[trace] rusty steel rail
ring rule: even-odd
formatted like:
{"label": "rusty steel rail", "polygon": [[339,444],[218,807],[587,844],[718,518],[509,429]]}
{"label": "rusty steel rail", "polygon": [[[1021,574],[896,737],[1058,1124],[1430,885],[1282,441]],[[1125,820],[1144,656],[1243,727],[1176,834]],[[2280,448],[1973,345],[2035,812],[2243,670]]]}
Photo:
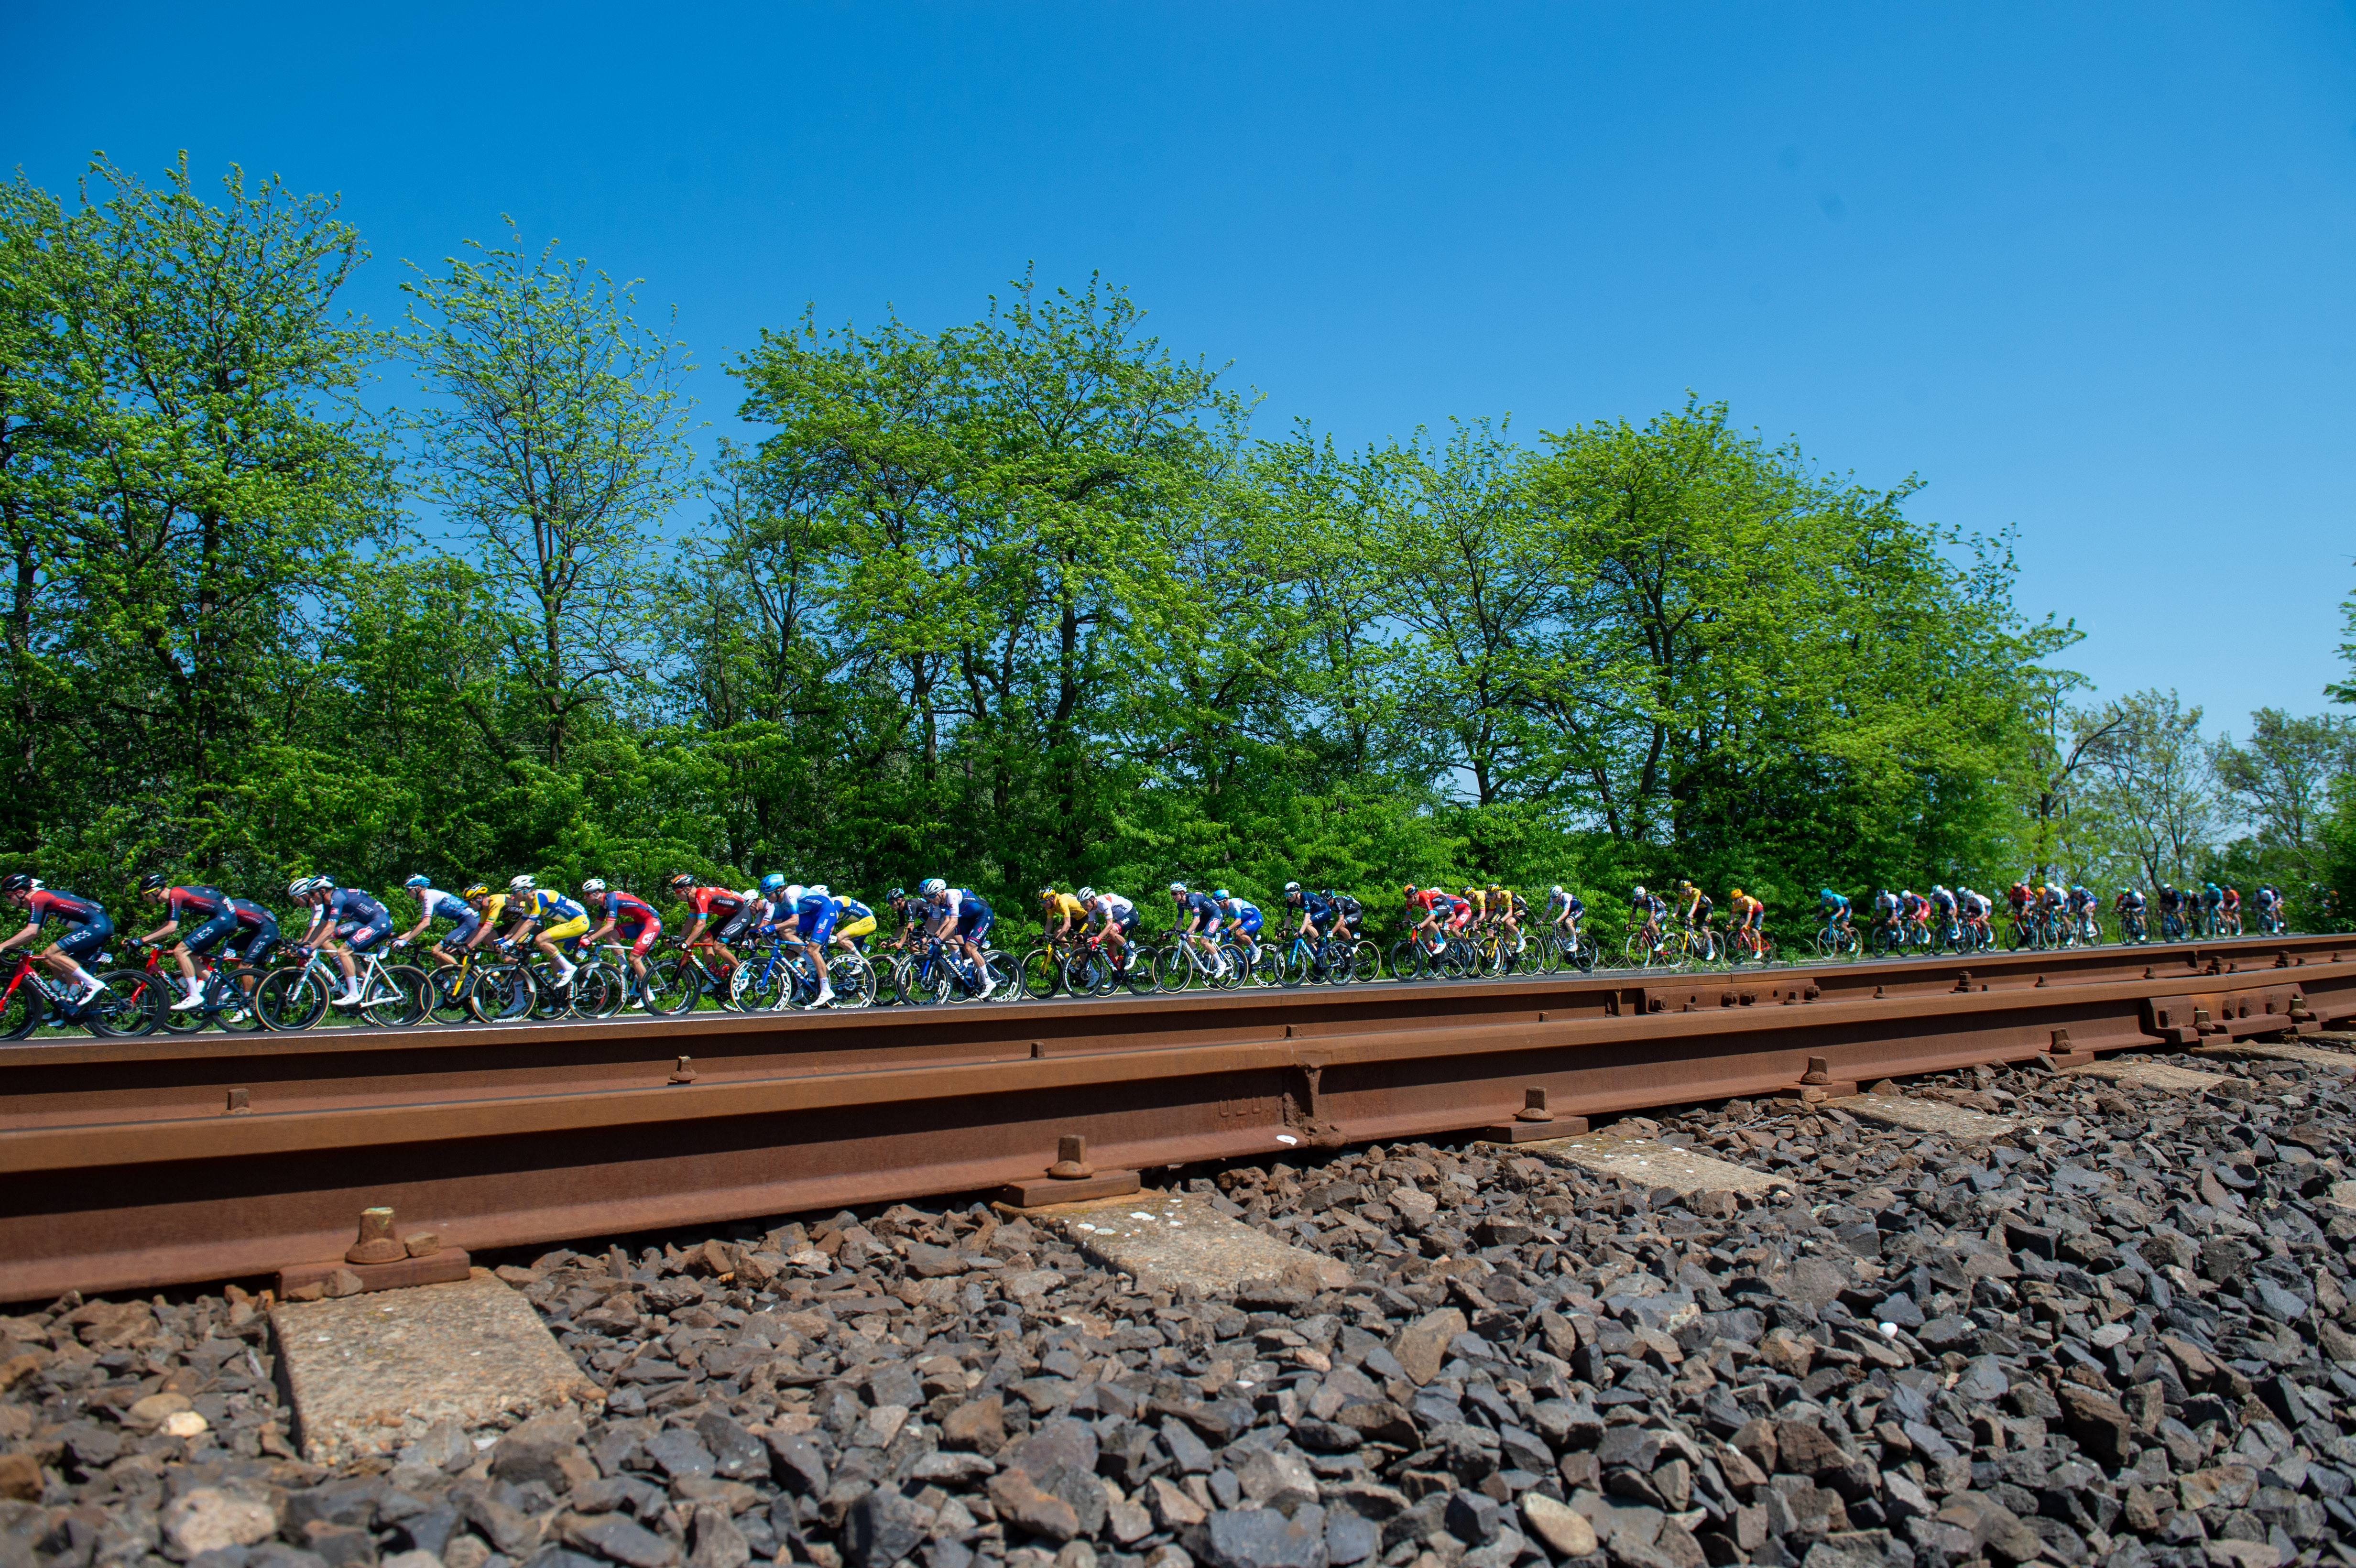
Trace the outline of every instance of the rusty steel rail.
{"label": "rusty steel rail", "polygon": [[2356,940],[2326,937],[1692,976],[1634,974],[900,1010],[327,1035],[150,1040],[26,1048],[6,1056],[0,1142],[0,1301],[230,1277],[337,1257],[360,1208],[382,1204],[472,1250],[982,1189],[1039,1177],[1064,1135],[1085,1136],[1098,1167],[1137,1168],[1376,1139],[1454,1135],[1511,1120],[1534,1087],[1565,1117],[1780,1091],[1807,1076],[1858,1082],[1976,1063],[2308,1029],[2355,1013]]}

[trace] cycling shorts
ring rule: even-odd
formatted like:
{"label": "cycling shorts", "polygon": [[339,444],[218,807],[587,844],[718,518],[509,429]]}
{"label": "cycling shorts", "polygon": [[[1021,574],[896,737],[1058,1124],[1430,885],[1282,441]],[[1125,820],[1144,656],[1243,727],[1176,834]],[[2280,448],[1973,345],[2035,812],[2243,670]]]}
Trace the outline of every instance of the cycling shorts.
{"label": "cycling shorts", "polygon": [[662,930],[661,921],[655,919],[635,925],[630,923],[616,922],[616,933],[630,937],[630,954],[642,959],[659,938]]}
{"label": "cycling shorts", "polygon": [[1463,930],[1472,919],[1472,912],[1469,907],[1453,913],[1444,923],[1445,929],[1452,932]]}
{"label": "cycling shorts", "polygon": [[841,928],[835,934],[841,939],[855,939],[872,934],[876,929],[875,916],[871,914],[862,917],[850,924]]}
{"label": "cycling shorts", "polygon": [[1263,918],[1261,913],[1255,912],[1240,917],[1231,924],[1247,935],[1256,936],[1261,932]]}
{"label": "cycling shorts", "polygon": [[707,932],[722,943],[735,943],[750,933],[754,912],[752,904],[743,906],[714,932]]}
{"label": "cycling shorts", "polygon": [[482,924],[481,915],[470,908],[466,915],[461,919],[446,933],[435,940],[434,945],[440,946],[448,951],[455,952],[472,939]]}
{"label": "cycling shorts", "polygon": [[245,928],[230,944],[229,953],[242,963],[258,967],[268,961],[283,939],[274,921]]}
{"label": "cycling shorts", "polygon": [[94,919],[70,929],[54,944],[59,953],[79,962],[91,958],[102,949],[114,934],[111,918],[102,913]]}
{"label": "cycling shorts", "polygon": [[209,954],[233,930],[237,923],[234,912],[224,906],[220,911],[183,934],[180,940],[189,953],[196,955]]}
{"label": "cycling shorts", "polygon": [[391,933],[391,924],[364,926],[355,923],[343,923],[335,927],[335,936],[345,941],[355,953],[368,954],[384,943]]}
{"label": "cycling shorts", "polygon": [[546,939],[555,943],[578,937],[586,933],[589,928],[588,919],[585,912],[554,925],[544,928],[540,934]]}
{"label": "cycling shorts", "polygon": [[958,937],[979,944],[983,940],[994,921],[994,912],[986,905],[975,906],[969,902],[961,906],[958,919],[953,933]]}
{"label": "cycling shorts", "polygon": [[837,912],[830,908],[809,922],[799,933],[803,941],[813,944],[823,944],[833,936]]}

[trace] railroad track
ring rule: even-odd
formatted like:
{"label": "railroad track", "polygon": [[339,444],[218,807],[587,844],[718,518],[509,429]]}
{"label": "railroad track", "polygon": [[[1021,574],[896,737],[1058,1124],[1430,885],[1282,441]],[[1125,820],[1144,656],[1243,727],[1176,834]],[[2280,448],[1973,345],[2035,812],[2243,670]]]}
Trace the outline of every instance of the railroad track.
{"label": "railroad track", "polygon": [[827,1014],[714,1015],[585,1024],[98,1040],[12,1049],[0,1115],[0,1301],[242,1276],[341,1256],[361,1208],[385,1205],[463,1248],[498,1247],[1039,1182],[1071,1136],[1107,1171],[1513,1126],[1539,1100],[1553,1122],[1520,1122],[1526,1131],[1575,1131],[1580,1116],[1781,1091],[1829,1095],[1846,1084],[1963,1066],[2313,1029],[2356,1014],[2356,938],[2327,935],[1855,964],[1725,975],[1614,974]]}

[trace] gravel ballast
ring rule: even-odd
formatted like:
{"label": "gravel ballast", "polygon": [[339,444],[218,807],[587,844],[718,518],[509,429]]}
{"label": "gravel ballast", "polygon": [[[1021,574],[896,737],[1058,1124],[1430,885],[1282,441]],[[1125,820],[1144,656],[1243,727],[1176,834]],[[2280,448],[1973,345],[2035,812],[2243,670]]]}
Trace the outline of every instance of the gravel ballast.
{"label": "gravel ballast", "polygon": [[2038,1072],[1981,1070],[1876,1089],[2017,1121],[1985,1143],[1787,1104],[1738,1102],[1624,1120],[1603,1132],[1727,1160],[1780,1181],[1756,1191],[1654,1189],[1504,1147],[1396,1145],[1260,1167],[1147,1173],[1149,1179],[1327,1261],[1208,1295],[1091,1264],[1044,1223],[982,1205],[915,1205],[512,1259],[500,1268],[606,1396],[598,1414],[543,1413],[501,1432],[417,1424],[395,1456],[326,1470],[295,1457],[264,1304],[240,1293],[59,1304],[0,1319],[0,1566],[170,1562],[202,1568],[738,1568],[760,1561],[856,1568],[1407,1568],[2019,1563],[2244,1566],[2355,1562],[2356,1335],[2348,1253],[2356,1233],[2348,1073],[2306,1063],[2205,1060],[2221,1082],[2197,1093]]}

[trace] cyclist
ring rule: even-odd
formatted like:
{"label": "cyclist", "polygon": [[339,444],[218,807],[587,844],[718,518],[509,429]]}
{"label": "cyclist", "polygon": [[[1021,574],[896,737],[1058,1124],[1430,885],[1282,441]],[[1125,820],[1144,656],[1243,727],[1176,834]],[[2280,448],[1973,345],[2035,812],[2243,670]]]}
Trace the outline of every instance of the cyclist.
{"label": "cyclist", "polygon": [[517,920],[507,935],[511,942],[520,942],[528,932],[532,933],[532,942],[555,967],[554,983],[561,991],[572,987],[577,967],[557,944],[584,935],[590,929],[586,908],[565,894],[538,888],[531,874],[520,874],[510,880],[508,893],[517,907]]}
{"label": "cyclist", "polygon": [[2219,885],[2212,881],[2206,881],[2201,896],[2206,934],[2214,935],[2220,933],[2222,925],[2222,894]]}
{"label": "cyclist", "polygon": [[1053,939],[1067,938],[1074,933],[1076,925],[1085,928],[1089,915],[1086,903],[1076,896],[1060,892],[1051,884],[1039,891],[1043,907],[1043,933]]}
{"label": "cyclist", "polygon": [[887,895],[887,906],[897,924],[897,931],[889,945],[895,951],[907,951],[923,933],[928,907],[926,901],[920,897],[911,897],[903,888],[894,887]]}
{"label": "cyclist", "polygon": [[169,951],[183,978],[187,993],[170,1005],[173,1011],[188,1011],[203,1006],[202,989],[196,974],[195,956],[210,953],[239,924],[229,896],[214,887],[199,884],[168,887],[161,874],[149,873],[139,879],[139,896],[166,905],[166,922],[135,941],[152,946],[165,938],[179,934],[185,919],[189,927]]}
{"label": "cyclist", "polygon": [[2083,885],[2073,883],[2067,891],[2070,923],[2082,941],[2092,942],[2098,940],[2097,914],[2098,898]]}
{"label": "cyclist", "polygon": [[1507,890],[1494,881],[1488,889],[1490,904],[1508,942],[1517,936],[1528,915],[1527,905],[1519,891]]}
{"label": "cyclist", "polygon": [[626,961],[638,984],[626,1006],[629,1010],[643,1010],[645,1004],[646,956],[660,935],[662,926],[659,914],[648,902],[617,888],[610,888],[603,879],[593,877],[584,880],[579,890],[595,923],[584,938],[583,946],[591,951],[611,934],[627,941]]}
{"label": "cyclist", "polygon": [[1930,912],[1936,918],[1939,934],[1944,936],[1954,932],[1957,927],[1958,901],[1955,892],[1941,883],[1934,883],[1929,897]]}
{"label": "cyclist", "polygon": [[1583,901],[1577,895],[1569,891],[1560,884],[1555,884],[1550,889],[1547,912],[1548,922],[1575,951],[1579,941],[1578,923],[1584,911]]}
{"label": "cyclist", "polygon": [[786,928],[788,941],[798,936],[818,976],[819,988],[810,1005],[815,1008],[832,1007],[834,996],[824,955],[825,945],[832,939],[840,910],[831,897],[819,888],[790,884],[783,888],[775,906],[778,924]]}
{"label": "cyclist", "polygon": [[1764,906],[1762,901],[1736,886],[1730,892],[1730,938],[1746,933],[1755,938],[1763,938]]}
{"label": "cyclist", "polygon": [[[1218,904],[1230,929],[1240,932],[1247,939],[1258,938],[1263,924],[1262,912],[1248,901],[1231,895],[1226,889],[1216,889],[1212,895],[1215,902]],[[1245,946],[1247,952],[1250,951],[1254,944],[1248,940]]]}
{"label": "cyclist", "polygon": [[1183,882],[1173,882],[1169,890],[1178,918],[1184,923],[1177,931],[1181,940],[1199,947],[1212,957],[1214,977],[1224,976],[1227,967],[1226,957],[1215,938],[1226,918],[1224,907],[1208,894],[1190,891]]}
{"label": "cyclist", "polygon": [[2030,891],[2025,880],[2017,880],[2008,891],[2007,899],[2016,927],[2025,927],[2028,923]]}
{"label": "cyclist", "polygon": [[[725,947],[726,933],[747,911],[751,901],[744,894],[729,889],[701,883],[690,873],[676,871],[668,882],[671,892],[688,905],[692,916],[680,941],[683,953],[701,945],[711,949],[723,974],[734,966],[734,959]],[[716,933],[712,929],[716,922],[722,929]]]}
{"label": "cyclist", "polygon": [[505,892],[494,892],[485,883],[477,882],[469,885],[460,896],[477,914],[477,923],[472,933],[458,944],[461,950],[471,952],[496,935],[499,920],[508,901]]}
{"label": "cyclist", "polygon": [[390,939],[392,923],[390,912],[366,890],[341,888],[329,877],[313,877],[289,887],[290,896],[312,908],[312,922],[297,946],[323,948],[331,954],[347,979],[344,991],[330,1000],[337,1007],[356,1007],[363,995],[354,955],[369,954]]}
{"label": "cyclist", "polygon": [[1885,888],[1877,890],[1873,902],[1874,918],[1871,930],[1875,932],[1887,931],[1894,940],[1900,940],[1902,934],[1899,924],[1901,906],[1900,897]]}
{"label": "cyclist", "polygon": [[1683,923],[1687,930],[1707,929],[1714,912],[1714,902],[1704,891],[1688,880],[1681,880],[1678,893],[1684,906],[1682,912]]}
{"label": "cyclist", "polygon": [[1287,881],[1282,891],[1289,912],[1297,912],[1298,917],[1292,933],[1302,938],[1315,940],[1323,938],[1324,928],[1333,919],[1334,911],[1326,894],[1306,891],[1299,881]]}
{"label": "cyclist", "polygon": [[921,883],[920,892],[926,897],[932,918],[928,930],[935,938],[952,942],[965,953],[981,981],[980,1000],[987,1000],[996,988],[996,978],[991,972],[980,945],[995,917],[983,897],[969,890],[948,887],[943,879],[932,878]]}
{"label": "cyclist", "polygon": [[1118,964],[1124,961],[1123,955],[1138,923],[1138,912],[1132,901],[1119,894],[1083,886],[1075,895],[1089,913],[1088,933],[1098,936]]}
{"label": "cyclist", "polygon": [[1476,927],[1486,924],[1489,913],[1484,889],[1473,886],[1465,886],[1455,897],[1466,905],[1470,912],[1466,923],[1468,927]]}
{"label": "cyclist", "polygon": [[1663,951],[1663,927],[1667,911],[1666,902],[1655,895],[1648,892],[1643,885],[1633,887],[1631,903],[1631,912],[1640,923],[1651,953],[1657,955]]}
{"label": "cyclist", "polygon": [[422,917],[412,927],[393,939],[392,946],[407,948],[438,918],[454,922],[452,930],[429,948],[429,955],[438,965],[448,966],[455,963],[451,952],[453,946],[468,945],[482,923],[478,912],[467,899],[435,890],[427,877],[420,873],[406,880],[404,886],[418,899]]}
{"label": "cyclist", "polygon": [[1337,923],[1330,934],[1345,936],[1355,941],[1363,938],[1365,915],[1363,904],[1352,895],[1328,889],[1323,893],[1336,912]]}
{"label": "cyclist", "polygon": [[2237,888],[2229,885],[2224,888],[2221,912],[2225,929],[2237,935],[2241,930],[2241,898]]}
{"label": "cyclist", "polygon": [[59,978],[79,988],[68,999],[77,1008],[102,989],[101,982],[81,966],[83,962],[100,953],[115,933],[111,918],[98,901],[62,891],[50,890],[27,872],[16,871],[0,878],[0,896],[28,912],[27,923],[0,944],[1,954],[33,942],[50,920],[57,920],[66,928],[60,937],[37,954],[37,959]]}
{"label": "cyclist", "polygon": [[2262,885],[2254,891],[2253,901],[2257,912],[2262,932],[2271,933],[2281,929],[2280,896],[2277,891],[2267,885]]}
{"label": "cyclist", "polygon": [[856,898],[833,894],[826,885],[820,883],[813,891],[834,900],[838,912],[834,944],[847,954],[857,955],[862,954],[864,940],[876,931],[876,915],[871,908]]}
{"label": "cyclist", "polygon": [[2179,929],[2176,934],[2181,936],[2181,916],[2185,907],[2185,894],[2164,881],[2158,891],[2158,902],[2163,920],[2164,930],[2171,917],[2175,918]]}
{"label": "cyclist", "polygon": [[2145,905],[2144,894],[2136,890],[2122,886],[2113,904],[2114,912],[2118,916],[2123,938],[2132,931],[2140,931]]}
{"label": "cyclist", "polygon": [[1993,944],[1993,933],[1988,925],[1988,918],[1993,909],[1993,902],[1988,897],[1966,887],[1954,890],[1958,915],[1963,928],[1976,933],[1983,944]]}
{"label": "cyclist", "polygon": [[1843,937],[1855,935],[1851,924],[1851,904],[1847,897],[1826,887],[1820,890],[1819,915],[1836,933]]}

